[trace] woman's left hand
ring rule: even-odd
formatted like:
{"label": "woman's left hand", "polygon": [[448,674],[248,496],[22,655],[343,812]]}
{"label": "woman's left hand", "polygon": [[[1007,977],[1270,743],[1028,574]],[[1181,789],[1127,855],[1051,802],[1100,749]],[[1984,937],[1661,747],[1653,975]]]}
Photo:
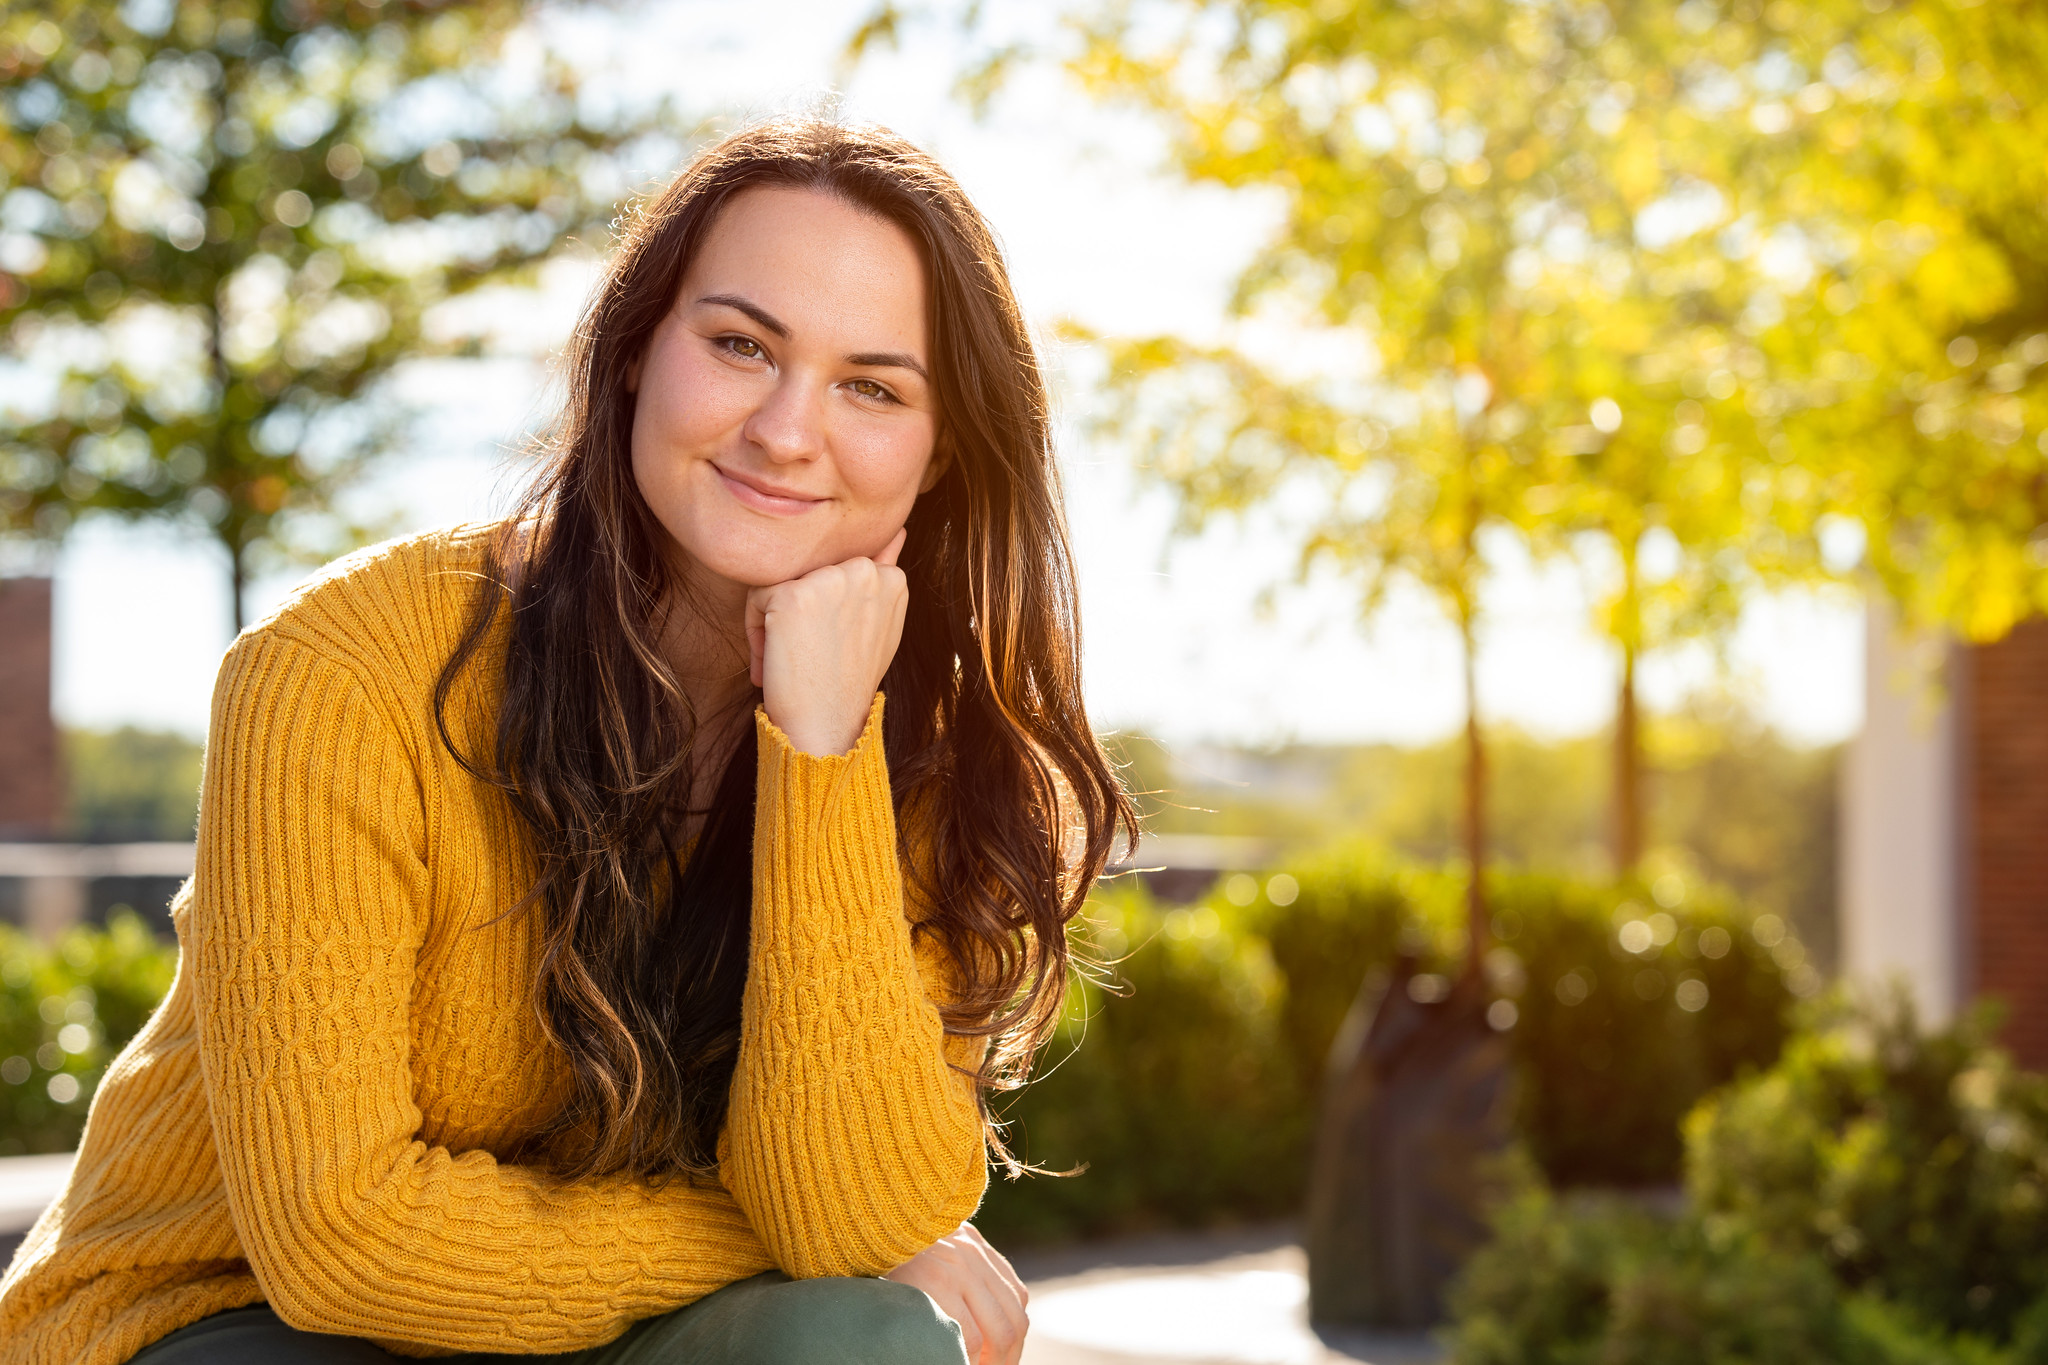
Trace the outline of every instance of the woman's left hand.
{"label": "woman's left hand", "polygon": [[967,1357],[972,1365],[1018,1365],[1028,1328],[1028,1291],[1006,1259],[990,1245],[970,1223],[965,1224],[883,1277],[915,1286],[928,1294],[942,1311],[960,1325]]}
{"label": "woman's left hand", "polygon": [[753,683],[763,689],[763,704],[768,716],[799,751],[820,756],[841,755],[853,749],[866,722],[875,693],[898,648],[908,601],[907,578],[895,564],[908,532],[900,529],[882,553],[822,567],[793,580],[748,592],[746,618]]}

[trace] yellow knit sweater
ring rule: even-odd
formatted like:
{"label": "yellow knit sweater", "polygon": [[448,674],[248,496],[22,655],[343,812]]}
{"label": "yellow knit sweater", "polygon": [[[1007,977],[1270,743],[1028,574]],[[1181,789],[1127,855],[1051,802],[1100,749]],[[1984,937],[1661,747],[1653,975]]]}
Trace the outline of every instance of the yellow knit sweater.
{"label": "yellow knit sweater", "polygon": [[[568,1180],[499,1158],[562,1095],[565,1065],[543,1036],[532,1002],[539,933],[531,914],[503,916],[532,882],[532,865],[510,807],[455,764],[435,733],[431,691],[470,605],[485,528],[468,526],[350,556],[234,644],[216,682],[201,806],[197,871],[172,905],[182,954],[170,995],[101,1083],[69,1187],[29,1234],[0,1285],[0,1365],[117,1365],[149,1342],[215,1311],[263,1300],[295,1327],[371,1338],[399,1353],[562,1352],[611,1341],[629,1325],[773,1266],[796,1276],[878,1273],[915,1253],[973,1213],[987,1176],[972,1084],[947,1063],[975,1061],[976,1049],[944,1037],[935,1004],[951,984],[932,935],[912,937],[880,731],[880,697],[855,749],[843,758],[802,755],[761,715],[751,948],[738,1059],[717,1185],[616,1177]],[[489,737],[494,685],[453,702],[454,734]],[[478,675],[495,674],[503,630]]]}

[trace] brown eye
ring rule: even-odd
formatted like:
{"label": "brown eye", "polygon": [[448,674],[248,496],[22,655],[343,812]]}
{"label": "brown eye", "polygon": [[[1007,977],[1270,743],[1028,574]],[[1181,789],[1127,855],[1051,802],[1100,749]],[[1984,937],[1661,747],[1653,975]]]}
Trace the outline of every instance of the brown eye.
{"label": "brown eye", "polygon": [[741,337],[729,338],[727,343],[730,350],[735,354],[748,359],[760,358],[763,354],[759,344],[749,338]]}
{"label": "brown eye", "polygon": [[887,399],[893,396],[884,388],[873,380],[855,380],[853,386],[855,391],[863,397],[877,399]]}

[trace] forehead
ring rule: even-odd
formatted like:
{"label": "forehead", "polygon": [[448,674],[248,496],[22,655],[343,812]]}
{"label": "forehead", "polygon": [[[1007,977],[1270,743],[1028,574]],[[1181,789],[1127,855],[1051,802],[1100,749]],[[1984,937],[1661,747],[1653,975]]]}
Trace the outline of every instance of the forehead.
{"label": "forehead", "polygon": [[926,310],[926,274],[920,253],[909,235],[895,224],[831,194],[815,190],[777,187],[745,190],[720,211],[684,277],[679,302],[686,308],[707,294],[737,294],[762,307],[790,328],[793,341],[858,333],[859,349],[871,349],[879,342],[922,350]]}

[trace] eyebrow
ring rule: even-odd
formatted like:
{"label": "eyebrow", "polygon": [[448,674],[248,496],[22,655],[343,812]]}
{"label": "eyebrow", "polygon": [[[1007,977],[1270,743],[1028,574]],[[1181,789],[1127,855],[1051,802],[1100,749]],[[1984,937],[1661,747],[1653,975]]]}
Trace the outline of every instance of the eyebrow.
{"label": "eyebrow", "polygon": [[697,302],[701,304],[721,305],[742,312],[778,337],[788,339],[790,332],[786,325],[765,310],[744,297],[730,294],[714,294],[701,297]]}
{"label": "eyebrow", "polygon": [[[790,332],[787,326],[769,312],[742,296],[730,294],[714,294],[701,297],[696,303],[729,307],[746,315],[779,338],[788,339]],[[848,355],[847,362],[856,366],[898,368],[910,370],[928,383],[929,375],[924,366],[913,356],[899,352],[868,352]]]}
{"label": "eyebrow", "polygon": [[847,357],[847,362],[855,366],[870,367],[888,367],[909,369],[928,383],[930,378],[924,367],[913,357],[904,353],[859,353]]}

